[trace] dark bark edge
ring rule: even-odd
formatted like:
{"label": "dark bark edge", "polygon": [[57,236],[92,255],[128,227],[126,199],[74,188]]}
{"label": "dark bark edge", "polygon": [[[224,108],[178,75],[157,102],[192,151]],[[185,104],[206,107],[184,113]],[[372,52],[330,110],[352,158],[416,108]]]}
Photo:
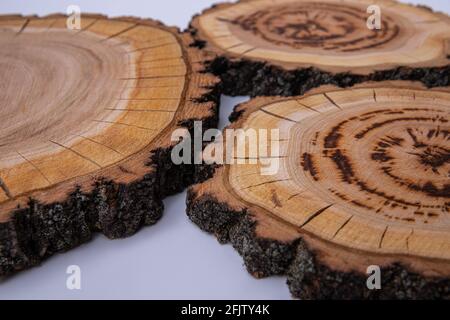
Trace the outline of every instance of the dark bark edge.
{"label": "dark bark edge", "polygon": [[[360,75],[349,72],[343,73],[331,73],[313,67],[290,70],[265,62],[250,59],[229,57],[224,54],[216,54],[216,57],[206,63],[207,70],[221,79],[220,90],[222,94],[233,96],[293,96],[302,95],[313,88],[329,84],[344,88],[368,81],[382,81],[393,80],[416,81],[421,82],[429,88],[450,86],[450,55],[447,56],[448,64],[441,67],[416,68],[412,67],[399,67],[388,70],[376,71],[368,75]],[[200,36],[197,28],[193,26],[193,21],[210,10],[216,8],[219,4],[215,4],[201,13],[194,15],[189,26],[186,31],[191,35],[194,40],[191,46],[208,51],[208,41]],[[433,12],[437,12],[430,7],[421,4],[412,6]]]}
{"label": "dark bark edge", "polygon": [[[137,181],[127,185],[104,179],[98,179],[89,193],[84,193],[77,187],[64,201],[50,204],[42,204],[35,200],[30,198],[27,207],[19,208],[13,212],[12,218],[9,222],[0,224],[0,277],[8,276],[22,270],[38,265],[46,259],[57,253],[65,252],[91,240],[94,233],[100,232],[110,239],[126,238],[133,235],[143,227],[155,224],[161,217],[163,213],[163,204],[162,200],[166,197],[180,192],[190,185],[202,181],[207,176],[198,175],[193,164],[174,165],[171,159],[171,152],[173,147],[157,149],[151,152],[147,165],[156,169],[151,173],[146,175]],[[203,119],[184,120],[178,124],[192,131],[192,124],[194,120],[203,120],[203,130],[217,127],[218,119],[219,93],[216,85],[195,101],[200,104],[208,102],[212,103],[210,116]]]}
{"label": "dark bark edge", "polygon": [[394,80],[415,81],[423,83],[428,88],[450,86],[450,60],[448,66],[431,68],[418,68],[400,67],[390,70],[378,71],[368,75],[358,75],[350,73],[329,73],[313,67],[289,71],[279,67],[265,63],[244,59],[235,61],[223,56],[219,56],[210,61],[206,65],[207,70],[221,79],[220,89],[223,94],[234,96],[248,95],[253,97],[262,96],[293,96],[302,95],[309,91],[322,85],[334,85],[343,88],[351,87],[364,82],[372,81],[376,82]]}
{"label": "dark bark edge", "polygon": [[355,272],[346,273],[334,270],[317,260],[314,251],[310,249],[305,241],[300,238],[290,243],[284,243],[268,239],[259,238],[255,231],[255,224],[248,210],[236,211],[232,209],[226,204],[220,202],[211,195],[205,195],[198,198],[191,188],[188,192],[187,205],[187,214],[191,221],[204,231],[215,235],[221,244],[231,243],[243,258],[248,272],[257,277],[266,277],[276,275],[286,275],[288,285],[293,297],[301,299],[358,299],[384,300],[391,299],[410,300],[425,299],[430,300],[443,299],[450,300],[450,279],[434,278],[428,278],[410,271],[405,267],[399,264],[394,264],[381,269],[382,290],[369,290],[366,284],[368,276]]}

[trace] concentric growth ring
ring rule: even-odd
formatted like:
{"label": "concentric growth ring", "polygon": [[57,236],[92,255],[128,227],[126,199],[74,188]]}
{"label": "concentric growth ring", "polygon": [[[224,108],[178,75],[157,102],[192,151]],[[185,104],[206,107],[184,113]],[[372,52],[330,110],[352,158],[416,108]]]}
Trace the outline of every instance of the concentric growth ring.
{"label": "concentric growth ring", "polygon": [[[387,44],[400,35],[400,28],[393,18],[385,15],[381,21],[380,32],[374,32],[363,23],[368,19],[367,13],[362,11],[355,7],[339,4],[298,2],[285,7],[282,3],[275,7],[262,10],[252,14],[240,16],[234,20],[228,22],[245,31],[250,32],[266,41],[275,45],[283,45],[301,50],[312,48],[336,52],[350,52],[373,48]],[[234,29],[237,34],[239,30]]]}
{"label": "concentric growth ring", "polygon": [[[54,253],[67,250],[89,240],[93,232],[102,232],[110,238],[130,237],[143,226],[155,224],[162,215],[162,198],[183,188],[192,178],[193,167],[175,167],[170,158],[170,152],[175,143],[171,138],[172,132],[195,119],[205,120],[205,127],[213,125],[215,117],[215,96],[208,91],[217,82],[214,77],[203,72],[202,60],[206,57],[196,49],[188,47],[194,40],[154,21],[129,18],[109,19],[105,16],[82,14],[79,29],[67,28],[68,17],[61,15],[42,17],[0,16],[0,76],[2,80],[0,95],[0,260],[0,276],[33,266]],[[168,172],[171,176],[170,184],[167,178]]]}
{"label": "concentric growth ring", "polygon": [[350,72],[354,74],[368,74],[375,71],[391,69],[400,66],[431,67],[448,65],[448,41],[450,37],[450,21],[448,17],[422,7],[417,7],[390,0],[373,1],[369,0],[323,0],[319,1],[297,0],[243,0],[236,3],[217,5],[192,20],[191,26],[196,38],[205,43],[207,49],[227,58],[266,62],[290,70],[313,66],[323,71],[334,72]]}
{"label": "concentric growth ring", "polygon": [[[258,98],[237,107],[231,129],[238,129],[245,133],[277,130],[277,134],[259,133],[258,145],[261,149],[261,139],[270,138],[262,145],[280,152],[250,154],[254,142],[248,133],[245,154],[237,144],[233,148],[236,159],[248,159],[242,163],[228,163],[216,170],[212,179],[190,189],[188,212],[192,220],[205,230],[215,233],[222,239],[230,239],[243,256],[250,271],[257,276],[288,272],[291,289],[296,296],[308,298],[329,298],[333,296],[360,298],[375,294],[366,288],[366,272],[370,266],[381,266],[389,276],[382,285],[390,288],[382,293],[391,298],[414,282],[410,297],[429,296],[430,292],[439,296],[447,292],[445,280],[450,274],[450,93],[445,90],[427,90],[416,84],[390,82],[386,83],[359,85],[352,89],[338,89],[334,87],[322,87],[302,96],[282,98]],[[267,171],[269,159],[274,170]],[[292,251],[297,257],[292,261]]]}

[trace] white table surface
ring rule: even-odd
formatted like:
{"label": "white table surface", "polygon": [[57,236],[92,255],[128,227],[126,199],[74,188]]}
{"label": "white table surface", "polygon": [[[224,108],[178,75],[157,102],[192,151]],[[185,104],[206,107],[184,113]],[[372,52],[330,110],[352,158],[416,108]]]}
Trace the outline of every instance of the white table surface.
{"label": "white table surface", "polygon": [[[163,218],[157,225],[143,230],[133,237],[125,240],[110,241],[98,234],[93,241],[67,253],[54,256],[39,267],[23,272],[0,283],[0,299],[291,299],[284,277],[277,277],[261,280],[254,279],[246,272],[242,260],[232,247],[219,245],[215,238],[201,231],[187,219],[185,212],[185,193],[164,200],[166,207]],[[56,1],[52,0],[1,0],[0,5],[0,14],[15,13],[43,15],[58,12],[65,12],[68,5],[78,5],[83,12],[102,13],[112,16],[131,15],[157,19],[169,25],[174,25],[183,29],[187,27],[192,15],[216,2],[211,0],[119,0],[111,1],[89,0]],[[81,269],[81,290],[67,290],[66,285],[66,268],[71,265],[78,265]],[[237,103],[244,101],[245,97],[235,98],[223,97],[221,108],[221,126],[225,126],[229,114]],[[450,14],[450,0],[429,0],[415,1],[409,0],[410,3],[421,3]]]}

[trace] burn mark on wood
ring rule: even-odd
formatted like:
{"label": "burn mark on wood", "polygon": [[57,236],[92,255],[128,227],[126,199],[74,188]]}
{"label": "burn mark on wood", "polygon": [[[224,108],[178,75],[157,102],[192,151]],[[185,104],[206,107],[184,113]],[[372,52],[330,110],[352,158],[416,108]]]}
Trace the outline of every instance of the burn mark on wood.
{"label": "burn mark on wood", "polygon": [[261,9],[254,13],[240,16],[234,19],[220,18],[217,19],[223,22],[229,23],[270,43],[279,46],[286,46],[297,49],[308,48],[315,48],[327,51],[350,52],[376,48],[390,42],[400,34],[400,27],[391,16],[384,16],[381,30],[370,30],[361,22],[367,19],[365,11],[348,5],[336,5],[329,3],[294,3],[287,7],[281,5],[273,6],[269,9]]}
{"label": "burn mark on wood", "polygon": [[374,188],[369,187],[366,183],[361,181],[357,181],[356,183],[360,189],[362,191],[373,194],[390,201],[394,201],[400,204],[407,206],[415,207],[419,207],[421,206],[420,202],[415,202],[415,203],[389,195],[382,191],[380,191]]}
{"label": "burn mark on wood", "polygon": [[393,158],[387,155],[384,149],[380,149],[380,151],[372,153],[371,157],[373,161],[386,162],[391,161]]}
{"label": "burn mark on wood", "polygon": [[342,138],[342,134],[340,132],[341,128],[346,124],[349,122],[347,121],[343,121],[331,129],[331,132],[325,137],[324,144],[325,148],[331,149],[336,148],[338,147],[340,139]]}
{"label": "burn mark on wood", "polygon": [[281,207],[279,208],[283,207],[283,206],[275,190],[273,188],[271,191],[271,199],[275,206],[276,207]]}
{"label": "burn mark on wood", "polygon": [[356,139],[360,139],[364,138],[367,134],[373,130],[378,129],[389,124],[391,124],[397,122],[416,121],[416,122],[437,121],[445,121],[445,120],[426,117],[403,117],[401,118],[391,119],[380,122],[375,123],[370,126],[366,129],[363,130],[357,134],[355,136]]}
{"label": "burn mark on wood", "polygon": [[350,184],[352,184],[354,175],[354,172],[349,158],[344,155],[341,150],[336,150],[333,155],[332,158],[341,174],[342,180]]}
{"label": "burn mark on wood", "polygon": [[315,167],[313,162],[312,155],[308,154],[309,153],[304,153],[302,157],[302,163],[301,163],[304,170],[305,171],[309,172],[315,181],[319,181],[318,173]]}
{"label": "burn mark on wood", "polygon": [[359,207],[370,210],[373,210],[374,208],[357,200],[352,200],[351,203]]}
{"label": "burn mark on wood", "polygon": [[[440,126],[448,122],[439,108],[421,108],[409,107],[407,108],[379,109],[352,116],[342,120],[332,127],[323,139],[323,148],[319,154],[324,158],[330,159],[336,167],[342,182],[355,186],[363,193],[367,195],[367,201],[352,199],[335,189],[327,189],[335,196],[341,200],[359,207],[379,213],[390,207],[395,213],[389,214],[390,218],[409,222],[413,221],[411,217],[403,217],[403,211],[411,211],[412,215],[419,207],[430,209],[433,217],[438,218],[440,211],[446,210],[444,205],[410,201],[407,196],[411,192],[419,192],[426,196],[434,198],[449,198],[450,184],[438,185],[432,179],[421,183],[414,181],[415,174],[402,176],[402,160],[397,157],[402,153],[417,156],[418,164],[432,169],[435,174],[442,174],[438,170],[450,162],[450,152],[448,148],[441,146],[442,142],[446,143],[449,139],[449,131]],[[401,129],[377,138],[375,145],[369,155],[374,164],[380,164],[373,169],[379,170],[379,174],[389,177],[395,184],[408,190],[404,197],[395,192],[390,193],[384,190],[382,184],[375,181],[365,181],[359,177],[356,167],[352,165],[352,152],[343,148],[352,145],[346,138],[354,121],[371,121],[355,136],[360,140],[366,138],[368,133],[374,130],[379,130],[388,125],[398,124]],[[313,178],[321,162],[317,160],[314,168],[309,154],[303,154],[302,161],[303,169],[308,172],[313,167]],[[375,209],[376,197],[387,200],[381,208]],[[425,130],[419,126],[423,123],[437,125],[437,128]],[[413,125],[404,126],[405,122],[418,123],[418,128]],[[436,115],[429,117],[425,115],[431,111]],[[382,117],[383,121],[376,121],[378,117]],[[326,175],[320,179],[329,179]],[[414,116],[406,115],[412,112]],[[405,115],[401,117],[395,117],[399,115]]]}
{"label": "burn mark on wood", "polygon": [[427,147],[422,153],[416,155],[420,156],[419,157],[422,164],[432,167],[433,171],[437,174],[437,169],[445,164],[450,162],[450,150],[444,148],[432,146],[431,147]]}

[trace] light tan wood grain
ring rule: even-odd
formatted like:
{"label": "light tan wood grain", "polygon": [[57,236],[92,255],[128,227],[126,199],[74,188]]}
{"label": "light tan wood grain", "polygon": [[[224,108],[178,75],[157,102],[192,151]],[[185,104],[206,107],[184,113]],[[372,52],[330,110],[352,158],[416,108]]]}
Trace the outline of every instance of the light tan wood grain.
{"label": "light tan wood grain", "polygon": [[[365,74],[398,66],[430,67],[448,64],[446,43],[450,37],[450,19],[442,13],[434,13],[426,8],[409,5],[390,0],[323,0],[319,1],[295,0],[242,0],[234,4],[224,3],[207,10],[201,15],[193,19],[192,26],[198,34],[198,38],[206,42],[206,49],[232,59],[247,59],[268,62],[289,69],[313,66],[329,72],[341,72],[350,71],[354,73]],[[373,30],[367,27],[367,21],[371,15],[367,10],[371,5],[378,5],[381,11],[381,29]]]}
{"label": "light tan wood grain", "polygon": [[88,190],[97,177],[106,177],[129,182],[153,170],[147,165],[150,151],[158,147],[169,147],[171,130],[177,127],[180,120],[201,115],[208,116],[211,111],[205,103],[205,108],[189,108],[194,103],[190,97],[202,96],[203,86],[209,87],[216,80],[212,77],[195,75],[199,67],[191,67],[190,58],[195,63],[202,58],[194,50],[188,53],[184,46],[192,40],[177,35],[177,30],[161,26],[159,23],[130,18],[112,19],[96,15],[82,15],[82,30],[68,30],[66,25],[67,17],[60,15],[54,15],[43,18],[11,16],[0,17],[0,75],[3,79],[0,92],[0,113],[3,121],[0,127],[0,221],[6,221],[10,217],[12,210],[21,205],[31,195],[44,202],[60,200],[78,184]]}
{"label": "light tan wood grain", "polygon": [[450,274],[450,228],[449,209],[450,137],[449,133],[450,93],[446,89],[427,90],[416,84],[390,82],[377,84],[369,83],[350,89],[337,89],[331,86],[319,88],[303,96],[287,98],[257,98],[238,107],[244,114],[228,128],[249,130],[254,129],[280,129],[280,169],[273,175],[263,175],[261,157],[257,158],[257,164],[228,164],[216,172],[212,179],[192,188],[198,200],[207,195],[237,211],[245,209],[256,223],[257,237],[289,243],[303,237],[324,263],[331,263],[333,269],[346,271],[357,270],[363,273],[369,264],[383,265],[402,263],[421,273]]}

